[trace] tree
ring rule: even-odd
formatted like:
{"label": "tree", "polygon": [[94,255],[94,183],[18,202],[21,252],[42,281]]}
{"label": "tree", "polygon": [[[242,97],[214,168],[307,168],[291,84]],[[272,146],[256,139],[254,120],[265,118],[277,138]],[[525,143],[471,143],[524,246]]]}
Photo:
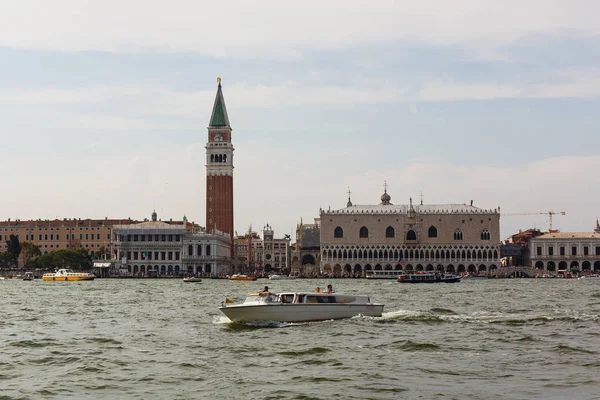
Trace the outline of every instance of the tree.
{"label": "tree", "polygon": [[36,263],[38,267],[43,268],[54,268],[56,267],[54,263],[54,254],[52,251],[51,253],[45,254],[36,259]]}
{"label": "tree", "polygon": [[52,262],[56,268],[70,268],[76,270],[88,270],[92,268],[92,259],[85,249],[83,249],[76,251],[64,249],[54,252],[53,258]]}
{"label": "tree", "polygon": [[23,242],[22,244],[22,248],[25,258],[25,264],[27,265],[31,259],[33,259],[41,256],[41,252],[40,247],[30,242]]}
{"label": "tree", "polygon": [[12,254],[14,261],[15,265],[18,265],[18,258],[21,252],[21,245],[20,245],[18,236],[11,234],[8,241],[7,242],[6,241],[8,249],[7,247],[8,252]]}
{"label": "tree", "polygon": [[103,259],[110,258],[110,253],[106,247],[105,246],[101,246],[96,252],[92,252],[92,258],[97,259]]}
{"label": "tree", "polygon": [[8,252],[0,252],[0,265],[4,267],[6,267],[13,263],[14,262],[14,258],[12,254]]}

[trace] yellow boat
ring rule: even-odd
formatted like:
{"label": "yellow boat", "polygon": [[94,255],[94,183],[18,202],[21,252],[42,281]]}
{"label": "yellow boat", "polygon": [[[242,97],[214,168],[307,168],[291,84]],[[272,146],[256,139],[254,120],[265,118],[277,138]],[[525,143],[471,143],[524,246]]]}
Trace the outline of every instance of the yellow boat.
{"label": "yellow boat", "polygon": [[42,280],[47,281],[74,281],[91,280],[95,279],[95,275],[91,273],[75,272],[71,269],[60,269],[53,273],[45,273],[42,278]]}
{"label": "yellow boat", "polygon": [[254,276],[243,275],[237,274],[235,274],[231,276],[230,275],[229,280],[244,281],[256,281],[258,277]]}

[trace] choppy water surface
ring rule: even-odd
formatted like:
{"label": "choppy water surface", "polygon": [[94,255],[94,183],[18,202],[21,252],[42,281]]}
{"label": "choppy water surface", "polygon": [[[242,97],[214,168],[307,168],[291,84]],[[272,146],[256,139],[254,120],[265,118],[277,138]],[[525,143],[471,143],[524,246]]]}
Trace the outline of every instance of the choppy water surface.
{"label": "choppy water surface", "polygon": [[382,318],[357,317],[349,320],[296,324],[244,325],[230,323],[216,308],[225,297],[241,297],[268,284],[273,292],[286,289],[312,290],[330,282],[322,280],[235,282],[208,279],[198,284],[172,280],[98,280],[87,282],[0,281],[0,399],[76,398],[81,399],[179,399],[202,398],[255,399],[425,399],[436,398],[461,399],[600,399],[600,281],[540,279],[536,280],[511,280],[465,281],[455,284],[409,285],[389,281],[331,280],[338,292],[367,294],[386,305]]}

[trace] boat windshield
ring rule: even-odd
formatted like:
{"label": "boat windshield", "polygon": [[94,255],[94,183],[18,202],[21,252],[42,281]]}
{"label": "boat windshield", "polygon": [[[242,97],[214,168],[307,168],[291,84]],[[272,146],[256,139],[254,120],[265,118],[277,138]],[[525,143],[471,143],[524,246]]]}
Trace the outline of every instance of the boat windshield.
{"label": "boat windshield", "polygon": [[312,295],[306,295],[305,299],[305,303],[311,304],[320,303],[336,303],[336,299],[335,296],[318,295],[314,295],[310,294]]}

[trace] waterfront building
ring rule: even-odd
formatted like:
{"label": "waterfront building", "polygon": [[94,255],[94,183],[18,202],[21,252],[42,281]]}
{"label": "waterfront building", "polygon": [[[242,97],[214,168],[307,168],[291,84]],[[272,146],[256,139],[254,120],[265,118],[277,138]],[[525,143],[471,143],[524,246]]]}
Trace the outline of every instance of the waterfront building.
{"label": "waterfront building", "polygon": [[321,230],[321,271],[336,276],[364,275],[367,270],[428,271],[437,271],[451,273],[462,273],[485,274],[499,267],[499,227],[500,209],[484,209],[465,204],[444,204],[414,205],[411,198],[407,205],[393,205],[386,186],[379,205],[353,205],[349,196],[346,208],[334,210],[320,210]]}
{"label": "waterfront building", "polygon": [[529,246],[531,239],[539,236],[543,234],[539,229],[529,229],[524,231],[520,230],[515,234],[510,236],[500,247],[501,267],[520,266],[530,265],[530,261],[529,254],[530,256]]}
{"label": "waterfront building", "polygon": [[553,231],[531,239],[529,247],[530,252],[529,257],[531,266],[550,273],[562,273],[583,274],[600,271],[600,227],[597,220],[594,232],[561,232]]}
{"label": "waterfront building", "polygon": [[[111,251],[111,234],[113,226],[117,224],[138,223],[130,219],[96,219],[66,218],[64,219],[45,220],[39,219],[22,221],[18,219],[14,220],[0,221],[0,252],[7,251],[7,242],[12,234],[18,237],[20,243],[28,242],[38,246],[42,255],[58,250],[65,249],[77,250],[85,249],[96,258],[110,257]],[[27,261],[25,253],[22,251],[19,258],[19,266],[24,266]]]}
{"label": "waterfront building", "polygon": [[296,243],[292,246],[291,253],[291,261],[292,274],[302,276],[315,276],[319,274],[321,257],[320,246],[320,218],[314,218],[314,224],[309,224],[303,223],[302,217],[300,222],[296,228]]}
{"label": "waterfront building", "polygon": [[196,229],[191,229],[185,216],[181,224],[176,224],[159,221],[154,211],[151,220],[135,224],[115,225],[113,231],[113,257],[117,262],[117,266],[122,274],[138,276],[169,275],[175,275],[187,273],[194,274],[218,275],[229,272],[231,251],[229,235],[219,231],[214,231],[209,233]]}
{"label": "waterfront building", "polygon": [[239,266],[241,271],[248,272],[255,272],[259,274],[265,273],[290,274],[289,255],[289,237],[279,238],[275,238],[273,227],[267,224],[260,233],[253,232],[251,227],[246,235],[236,237],[234,240],[235,250],[235,257]]}
{"label": "waterfront building", "polygon": [[[216,231],[227,232],[230,236],[230,243],[233,243],[234,228],[233,205],[233,156],[234,148],[232,144],[232,132],[222,91],[220,78],[218,78],[218,88],[208,128],[208,141],[205,148],[206,152],[206,228],[208,232]],[[233,256],[233,248],[231,247],[231,256]]]}

